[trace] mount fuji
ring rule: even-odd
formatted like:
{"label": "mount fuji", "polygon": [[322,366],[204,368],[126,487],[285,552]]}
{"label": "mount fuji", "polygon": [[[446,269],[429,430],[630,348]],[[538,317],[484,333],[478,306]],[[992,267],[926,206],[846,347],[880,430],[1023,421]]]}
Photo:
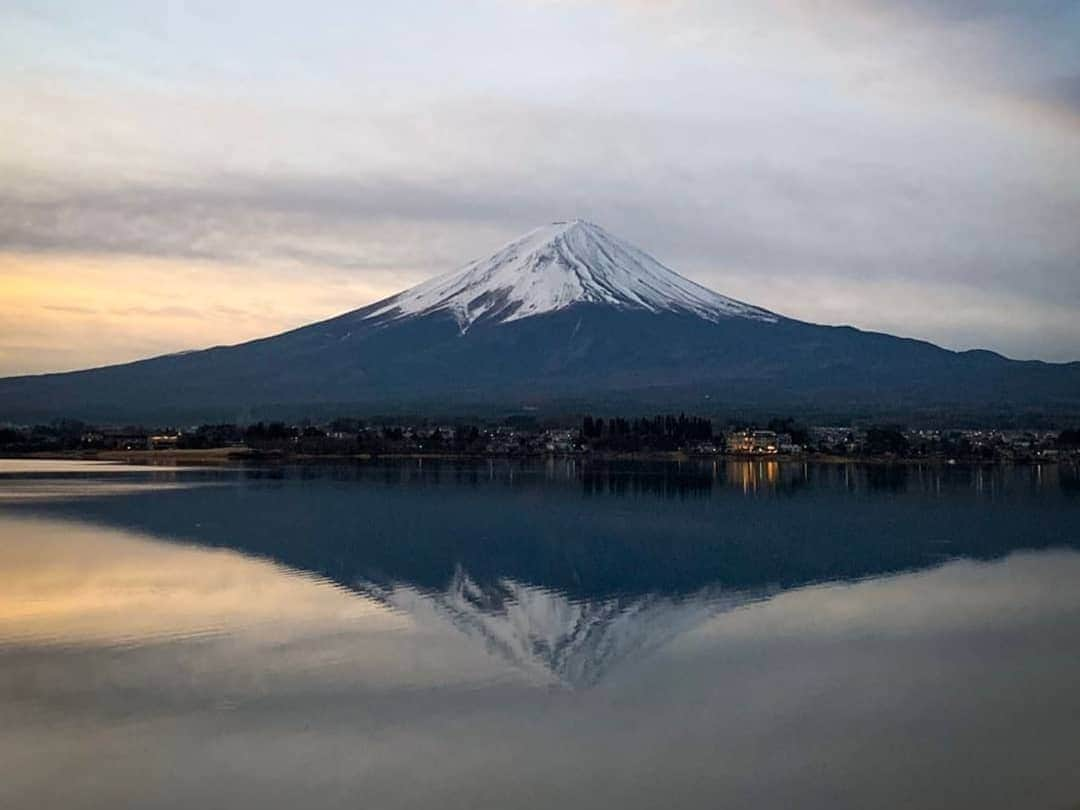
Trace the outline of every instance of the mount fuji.
{"label": "mount fuji", "polygon": [[1080,365],[1011,360],[990,351],[953,352],[923,341],[799,321],[716,293],[686,278],[595,224],[576,219],[537,228],[482,259],[378,302],[331,319],[260,340],[83,371],[0,379],[0,421],[62,416],[96,420],[244,419],[269,415],[306,415],[401,409],[445,414],[530,405],[554,408],[641,407],[808,409],[872,413],[941,408],[986,414],[1023,411],[1080,414]]}

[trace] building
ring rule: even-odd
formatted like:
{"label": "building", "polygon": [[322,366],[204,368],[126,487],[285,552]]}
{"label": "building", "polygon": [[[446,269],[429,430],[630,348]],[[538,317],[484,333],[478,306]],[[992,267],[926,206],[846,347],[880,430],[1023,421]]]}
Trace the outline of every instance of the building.
{"label": "building", "polygon": [[757,430],[751,431],[747,430],[729,434],[727,438],[727,448],[729,453],[744,455],[776,455],[779,451],[779,443],[777,433],[769,430]]}

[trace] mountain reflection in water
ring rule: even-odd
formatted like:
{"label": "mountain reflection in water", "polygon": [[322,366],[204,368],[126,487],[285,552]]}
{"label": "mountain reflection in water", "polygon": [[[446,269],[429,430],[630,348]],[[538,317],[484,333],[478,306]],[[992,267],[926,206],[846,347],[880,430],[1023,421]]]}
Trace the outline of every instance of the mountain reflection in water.
{"label": "mountain reflection in water", "polygon": [[93,523],[162,538],[242,551],[334,582],[377,603],[479,640],[487,649],[543,683],[580,687],[597,683],[624,660],[647,653],[722,612],[808,583],[855,580],[934,565],[954,557],[993,559],[1016,549],[1076,545],[1076,478],[1070,468],[974,468],[781,464],[773,461],[593,464],[573,460],[526,466],[504,462],[454,463],[427,460],[384,465],[303,466],[216,472],[173,470],[152,472],[155,486],[118,497],[30,500],[13,506],[20,511]]}
{"label": "mountain reflection in water", "polygon": [[411,585],[424,592],[442,592],[462,569],[483,589],[507,580],[556,591],[578,600],[645,594],[686,595],[706,588],[744,591],[864,577],[923,567],[957,556],[991,560],[1018,548],[1044,548],[1078,543],[1075,515],[1080,493],[1075,472],[1066,468],[952,468],[782,464],[763,462],[598,465],[554,461],[543,465],[434,463],[426,461],[381,465],[308,466],[245,470],[156,473],[158,484],[182,482],[189,486],[167,490],[158,487],[120,497],[43,500],[9,505],[13,510],[98,523],[166,538],[236,549],[321,575],[350,588],[361,582]]}
{"label": "mountain reflection in water", "polygon": [[702,807],[1067,807],[1080,790],[1073,757],[1080,671],[1080,485],[1069,467],[985,468],[790,465],[771,463],[438,463],[424,462],[222,470],[0,472],[0,807],[57,808],[218,806],[223,795],[239,806],[411,807]]}

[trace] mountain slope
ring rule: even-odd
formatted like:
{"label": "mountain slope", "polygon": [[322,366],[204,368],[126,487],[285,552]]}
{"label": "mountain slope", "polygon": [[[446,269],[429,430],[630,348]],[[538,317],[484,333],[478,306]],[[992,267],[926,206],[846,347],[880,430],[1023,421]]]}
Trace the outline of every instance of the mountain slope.
{"label": "mountain slope", "polygon": [[808,408],[867,411],[938,406],[990,412],[1028,408],[1080,414],[1080,365],[1012,361],[991,352],[952,352],[921,341],[797,321],[727,298],[691,282],[593,224],[576,221],[548,225],[506,245],[492,256],[377,303],[316,324],[252,342],[85,371],[0,380],[0,419],[25,420],[64,415],[95,420],[247,419],[269,413],[301,415],[405,407],[432,412],[551,403],[633,406]]}

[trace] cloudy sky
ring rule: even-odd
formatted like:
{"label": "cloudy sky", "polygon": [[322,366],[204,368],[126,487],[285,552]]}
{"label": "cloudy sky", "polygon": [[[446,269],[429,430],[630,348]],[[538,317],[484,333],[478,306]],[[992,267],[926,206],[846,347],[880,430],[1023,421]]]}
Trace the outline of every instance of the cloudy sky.
{"label": "cloudy sky", "polygon": [[256,337],[356,308],[490,252],[519,233],[554,219],[591,218],[702,284],[791,316],[927,338],[953,348],[984,346],[1021,358],[1080,359],[1080,6],[1076,0],[729,0],[483,0],[472,2],[72,2],[0,1],[0,374],[69,369]]}

